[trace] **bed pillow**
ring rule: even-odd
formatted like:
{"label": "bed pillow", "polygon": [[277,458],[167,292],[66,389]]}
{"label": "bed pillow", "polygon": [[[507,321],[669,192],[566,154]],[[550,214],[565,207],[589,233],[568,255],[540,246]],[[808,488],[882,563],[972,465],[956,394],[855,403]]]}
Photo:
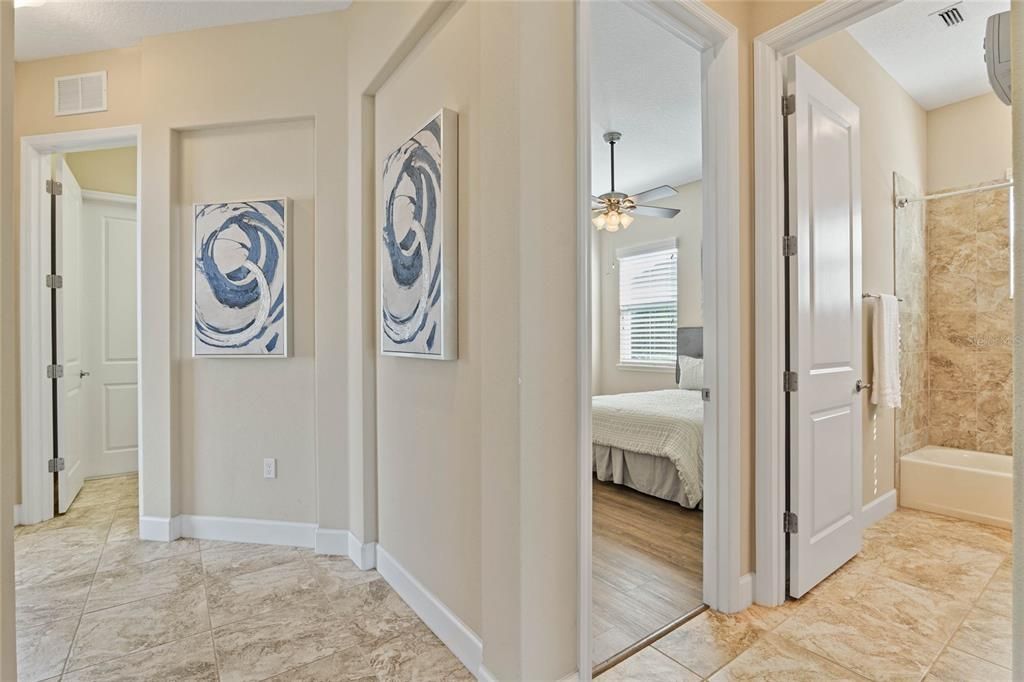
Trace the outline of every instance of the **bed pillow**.
{"label": "bed pillow", "polygon": [[704,387],[704,363],[703,359],[695,358],[689,356],[681,355],[677,357],[680,370],[679,377],[679,388],[686,390],[702,390]]}

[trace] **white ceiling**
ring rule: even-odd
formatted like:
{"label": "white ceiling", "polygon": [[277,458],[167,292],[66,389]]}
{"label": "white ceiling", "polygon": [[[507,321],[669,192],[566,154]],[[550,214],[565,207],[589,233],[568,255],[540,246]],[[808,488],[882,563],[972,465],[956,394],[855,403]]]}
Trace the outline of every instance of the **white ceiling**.
{"label": "white ceiling", "polygon": [[1009,9],[1011,0],[964,0],[959,6],[965,22],[947,28],[940,17],[928,15],[953,4],[953,0],[906,0],[853,26],[848,31],[924,109],[929,110],[989,92],[983,46],[987,17]]}
{"label": "white ceiling", "polygon": [[349,0],[49,0],[40,6],[18,6],[16,11],[15,57],[18,62],[136,45],[143,37],[216,26],[267,20],[343,9],[350,4]]}
{"label": "white ceiling", "polygon": [[635,193],[663,184],[675,186],[698,180],[701,172],[700,56],[698,52],[623,3],[595,2],[592,7],[591,111],[592,121],[592,191],[596,196],[609,190],[609,152],[601,136],[612,129],[622,133],[622,139],[616,146],[616,190]]}

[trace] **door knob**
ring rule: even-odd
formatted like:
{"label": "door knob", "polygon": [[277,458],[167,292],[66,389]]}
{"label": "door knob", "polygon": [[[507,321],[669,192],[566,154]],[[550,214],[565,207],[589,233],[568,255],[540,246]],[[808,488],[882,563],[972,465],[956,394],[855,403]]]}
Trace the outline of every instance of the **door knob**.
{"label": "door knob", "polygon": [[91,373],[87,371],[80,371],[79,373],[80,379],[91,375]]}
{"label": "door knob", "polygon": [[858,393],[866,389],[871,388],[871,384],[864,383],[863,380],[858,379],[856,383],[855,388]]}

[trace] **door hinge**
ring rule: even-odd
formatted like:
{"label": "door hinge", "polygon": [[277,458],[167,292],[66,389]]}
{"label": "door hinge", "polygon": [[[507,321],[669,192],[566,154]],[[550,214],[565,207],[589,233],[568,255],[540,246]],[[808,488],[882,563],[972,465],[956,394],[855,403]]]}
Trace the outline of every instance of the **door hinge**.
{"label": "door hinge", "polygon": [[796,392],[798,389],[798,376],[796,372],[789,371],[785,371],[783,378],[783,390],[786,392]]}
{"label": "door hinge", "polygon": [[785,533],[796,534],[798,531],[798,518],[796,514],[790,511],[786,511],[783,515],[783,530]]}
{"label": "door hinge", "polygon": [[64,374],[64,369],[62,365],[57,364],[55,365],[48,365],[46,369],[46,374],[48,379],[55,379],[62,378]]}
{"label": "door hinge", "polygon": [[796,101],[795,94],[791,94],[782,96],[782,115],[787,116],[796,112]]}
{"label": "door hinge", "polygon": [[710,402],[711,398],[711,390],[708,388],[702,388],[701,390],[702,400],[705,402]]}
{"label": "door hinge", "polygon": [[62,189],[63,187],[61,182],[53,180],[46,180],[45,187],[47,194],[51,194],[57,196],[62,195]]}
{"label": "door hinge", "polygon": [[63,287],[63,276],[56,274],[47,274],[45,280],[45,284],[47,288],[58,289]]}
{"label": "door hinge", "polygon": [[797,255],[797,247],[798,241],[796,235],[785,235],[783,238],[783,257],[789,257]]}
{"label": "door hinge", "polygon": [[64,458],[59,457],[57,458],[52,458],[48,460],[48,473],[56,473],[65,470],[65,462]]}

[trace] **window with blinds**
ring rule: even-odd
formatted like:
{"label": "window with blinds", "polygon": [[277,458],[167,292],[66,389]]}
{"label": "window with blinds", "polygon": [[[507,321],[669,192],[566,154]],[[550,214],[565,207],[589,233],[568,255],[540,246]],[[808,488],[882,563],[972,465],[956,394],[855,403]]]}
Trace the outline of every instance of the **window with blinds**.
{"label": "window with blinds", "polygon": [[676,361],[677,309],[677,249],[675,239],[618,251],[620,329],[619,364],[641,367],[659,367],[674,368]]}

